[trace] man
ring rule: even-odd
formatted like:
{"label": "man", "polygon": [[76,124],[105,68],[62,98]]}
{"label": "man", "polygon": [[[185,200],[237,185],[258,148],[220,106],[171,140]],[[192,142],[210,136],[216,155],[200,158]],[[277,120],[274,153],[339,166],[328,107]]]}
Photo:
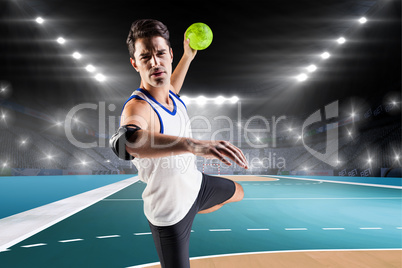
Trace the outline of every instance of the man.
{"label": "man", "polygon": [[144,201],[144,212],[149,222],[155,244],[162,267],[189,267],[189,241],[193,219],[197,213],[208,213],[216,210],[228,203],[240,201],[244,195],[242,187],[237,183],[227,179],[205,175],[198,171],[195,164],[196,155],[208,158],[216,158],[226,164],[231,165],[230,159],[240,166],[247,168],[247,161],[240,149],[225,141],[202,141],[191,138],[191,131],[185,104],[181,100],[178,94],[189,66],[196,53],[189,46],[189,40],[184,40],[184,55],[172,75],[173,52],[170,46],[168,28],[162,23],[155,20],[137,20],[132,25],[127,40],[131,64],[141,77],[141,85],[126,102],[123,108],[120,128],[111,140],[113,151],[124,159],[131,159],[139,171],[139,178],[147,184],[142,196]]}

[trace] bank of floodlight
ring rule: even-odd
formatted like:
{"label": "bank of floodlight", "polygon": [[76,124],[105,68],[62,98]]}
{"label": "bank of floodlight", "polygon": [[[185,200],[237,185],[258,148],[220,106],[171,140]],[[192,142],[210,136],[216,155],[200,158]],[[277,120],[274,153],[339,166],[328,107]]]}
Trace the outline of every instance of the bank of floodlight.
{"label": "bank of floodlight", "polygon": [[64,44],[66,41],[63,37],[59,37],[56,41],[60,44]]}
{"label": "bank of floodlight", "polygon": [[337,39],[337,43],[339,44],[342,44],[346,42],[346,39],[343,37],[341,37]]}
{"label": "bank of floodlight", "polygon": [[97,75],[96,73],[95,79],[100,82],[102,82],[106,80],[106,77],[102,74],[98,73]]}
{"label": "bank of floodlight", "polygon": [[331,56],[329,52],[324,52],[320,55],[322,59],[327,59]]}
{"label": "bank of floodlight", "polygon": [[223,104],[225,102],[226,98],[222,96],[218,96],[215,100],[215,103],[218,104]]}
{"label": "bank of floodlight", "polygon": [[316,65],[312,64],[307,67],[306,68],[308,72],[313,72],[317,70],[317,69]]}
{"label": "bank of floodlight", "polygon": [[85,69],[89,72],[91,73],[95,71],[96,69],[93,65],[89,64],[88,64]]}
{"label": "bank of floodlight", "polygon": [[72,57],[76,59],[79,59],[83,56],[78,52],[74,52],[72,55]]}
{"label": "bank of floodlight", "polygon": [[238,102],[239,100],[240,99],[236,96],[234,96],[230,98],[230,102],[233,103],[233,104]]}
{"label": "bank of floodlight", "polygon": [[308,76],[306,74],[302,73],[297,76],[296,77],[297,81],[302,82],[306,80],[307,80]]}
{"label": "bank of floodlight", "polygon": [[37,17],[35,21],[39,24],[43,24],[44,23],[44,19],[40,17]]}

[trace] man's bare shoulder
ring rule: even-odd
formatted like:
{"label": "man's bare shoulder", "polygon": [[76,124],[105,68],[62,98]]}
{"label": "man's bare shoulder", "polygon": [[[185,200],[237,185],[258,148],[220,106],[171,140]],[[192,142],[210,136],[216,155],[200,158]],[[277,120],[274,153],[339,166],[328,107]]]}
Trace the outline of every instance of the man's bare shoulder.
{"label": "man's bare shoulder", "polygon": [[144,100],[138,99],[133,99],[126,103],[126,104],[122,112],[121,124],[123,125],[130,124],[134,124],[138,125],[144,129],[146,129],[150,120],[152,109],[148,102]]}
{"label": "man's bare shoulder", "polygon": [[143,109],[150,106],[148,102],[146,100],[134,98],[127,102],[124,108],[124,110],[126,109],[130,110],[135,109]]}

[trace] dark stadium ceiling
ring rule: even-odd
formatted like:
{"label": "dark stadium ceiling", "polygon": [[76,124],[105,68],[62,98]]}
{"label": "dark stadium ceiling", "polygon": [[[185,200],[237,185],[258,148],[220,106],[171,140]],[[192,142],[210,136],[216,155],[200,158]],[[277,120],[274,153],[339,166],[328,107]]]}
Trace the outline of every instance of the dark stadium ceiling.
{"label": "dark stadium ceiling", "polygon": [[[299,83],[293,78],[304,71],[305,66],[315,63],[319,68],[313,76],[317,81],[320,76],[320,70],[331,68],[331,58],[325,63],[318,57],[325,50],[337,52],[336,39],[342,36],[353,39],[355,33],[361,27],[370,27],[369,23],[360,27],[357,21],[360,17],[374,13],[378,8],[394,0],[385,1],[369,0],[297,0],[285,1],[281,0],[265,1],[140,1],[26,0],[14,0],[30,19],[40,16],[46,20],[43,27],[49,39],[63,36],[66,40],[66,51],[79,50],[84,56],[85,60],[97,66],[107,78],[104,84],[98,86],[99,82],[95,81],[96,90],[68,89],[77,92],[77,100],[86,94],[91,94],[107,101],[121,102],[139,86],[139,76],[131,67],[125,42],[128,31],[132,21],[142,18],[154,18],[163,22],[169,27],[174,55],[173,66],[177,64],[182,54],[183,34],[188,26],[195,22],[204,22],[210,26],[214,34],[212,45],[207,49],[198,53],[190,68],[181,95],[196,96],[201,95],[214,97],[219,95],[230,96],[236,95],[242,98],[267,99],[267,105],[282,106],[282,101],[292,94],[291,88],[299,87]],[[73,61],[64,60],[65,68],[74,68]],[[347,46],[360,41],[354,40],[341,46]],[[303,81],[303,86],[314,81],[312,80]]]}

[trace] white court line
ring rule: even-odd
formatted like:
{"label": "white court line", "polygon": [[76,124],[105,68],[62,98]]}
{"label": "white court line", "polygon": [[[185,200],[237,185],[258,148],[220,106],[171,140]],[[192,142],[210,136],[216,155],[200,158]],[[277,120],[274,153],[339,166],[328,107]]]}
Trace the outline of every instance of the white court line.
{"label": "white court line", "polygon": [[233,231],[231,229],[209,229],[210,232],[222,232]]}
{"label": "white court line", "polygon": [[286,231],[302,231],[309,230],[307,228],[285,228]]}
{"label": "white court line", "polygon": [[68,240],[62,240],[57,242],[64,243],[75,242],[79,241],[83,241],[85,239],[72,239]]}
{"label": "white court line", "polygon": [[36,244],[21,246],[21,247],[25,248],[29,248],[33,247],[44,246],[48,244],[42,243],[38,243],[40,244]]}
{"label": "white court line", "polygon": [[345,230],[345,228],[321,228],[324,230]]}
{"label": "white court line", "polygon": [[380,230],[383,228],[379,227],[363,227],[358,229],[365,230]]}
{"label": "white court line", "polygon": [[346,184],[364,186],[379,187],[383,188],[387,188],[402,189],[402,186],[383,185],[378,184],[360,183],[354,182],[336,181],[327,180],[313,179],[305,178],[293,177],[283,176],[273,175],[272,177],[284,178],[291,179],[302,180],[319,181],[320,183],[324,182],[333,183]]}
{"label": "white court line", "polygon": [[121,236],[119,235],[110,235],[106,236],[97,236],[96,238],[100,239],[111,238],[116,238]]}
{"label": "white court line", "polygon": [[396,227],[396,229],[401,229],[402,231],[402,227]]}
{"label": "white court line", "polygon": [[355,197],[335,198],[329,198],[325,197],[321,198],[299,198],[295,197],[297,198],[243,198],[243,200],[395,200],[402,199],[402,197]]}
{"label": "white court line", "polygon": [[150,235],[153,233],[149,232],[145,232],[147,233],[135,233],[133,234],[137,236],[142,235]]}
{"label": "white court line", "polygon": [[247,229],[247,231],[268,231],[271,229],[265,228],[262,228],[258,229]]}
{"label": "white court line", "polygon": [[1,219],[0,220],[0,250],[6,249],[17,244],[34,235],[75,214],[125,188],[133,184],[139,180],[137,175],[133,175],[133,177],[119,181],[115,183],[92,190],[64,199],[39,207],[17,214]]}

